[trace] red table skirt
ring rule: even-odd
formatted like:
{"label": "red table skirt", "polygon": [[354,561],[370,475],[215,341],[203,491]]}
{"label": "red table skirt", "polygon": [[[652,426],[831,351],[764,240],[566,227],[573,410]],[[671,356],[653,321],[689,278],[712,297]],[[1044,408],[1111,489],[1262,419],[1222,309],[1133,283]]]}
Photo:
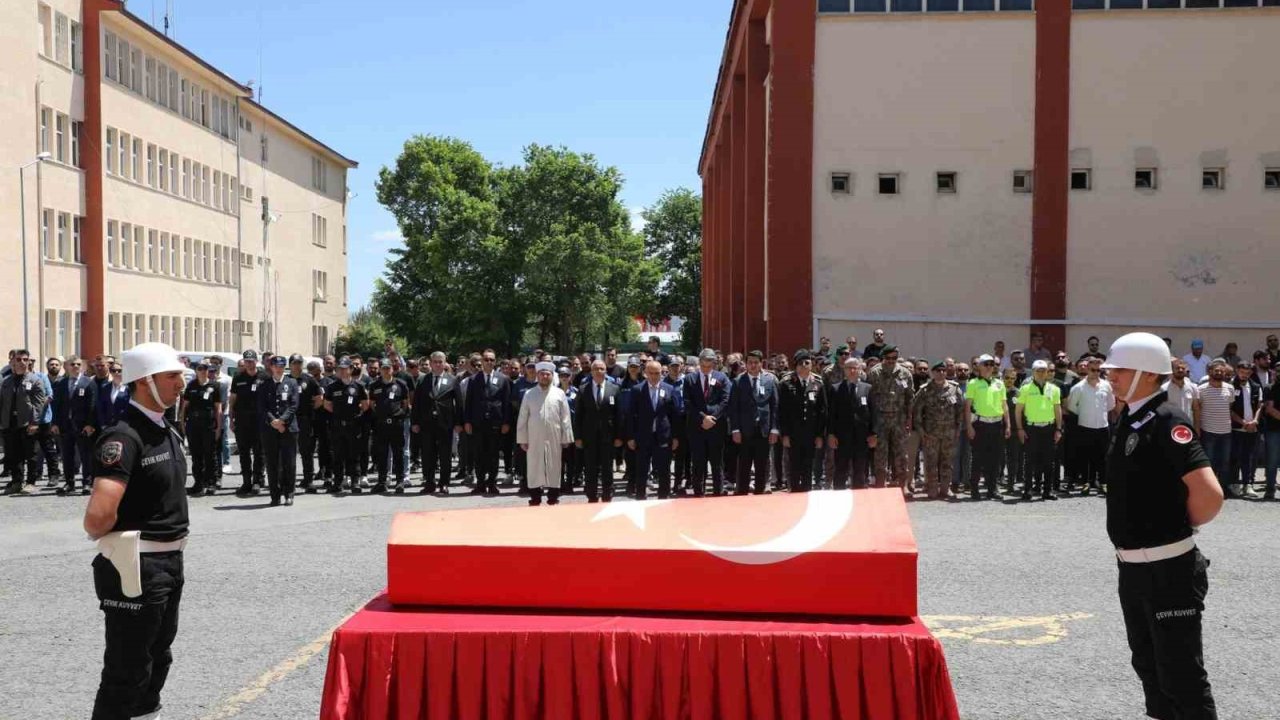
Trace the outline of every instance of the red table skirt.
{"label": "red table skirt", "polygon": [[380,595],[336,631],[332,639],[320,720],[447,719],[684,719],[729,720],[741,718],[952,720],[959,717],[941,645],[917,619],[871,620],[744,618],[493,611],[394,608]]}

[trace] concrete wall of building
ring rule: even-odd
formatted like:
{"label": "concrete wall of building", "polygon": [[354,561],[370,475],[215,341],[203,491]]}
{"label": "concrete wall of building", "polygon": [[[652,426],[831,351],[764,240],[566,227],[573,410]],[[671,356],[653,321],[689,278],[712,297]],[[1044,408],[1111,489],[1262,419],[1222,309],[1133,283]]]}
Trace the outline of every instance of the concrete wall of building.
{"label": "concrete wall of building", "polygon": [[[1028,316],[1031,221],[1031,195],[1012,192],[1012,171],[1031,168],[1033,155],[1034,20],[1029,14],[819,17],[815,76],[814,229],[814,308],[824,334],[844,335],[845,322],[866,318],[986,318],[989,325],[944,327],[936,323],[908,322],[900,325],[902,338],[918,338],[914,353],[956,352],[953,340],[974,337],[980,348],[1016,331],[1000,329],[1001,319],[1020,321]],[[938,194],[934,180],[938,171],[958,172],[956,194]],[[900,195],[877,194],[879,173],[900,173]],[[852,174],[850,194],[831,193],[832,172]]]}
{"label": "concrete wall of building", "polygon": [[[1280,7],[1261,10],[1187,12],[1075,13],[1072,30],[1071,137],[1073,166],[1092,166],[1093,189],[1070,193],[1067,303],[1070,318],[1121,318],[1188,329],[1187,336],[1230,323],[1280,322],[1280,292],[1274,290],[1280,234],[1280,190],[1264,190],[1264,168],[1280,168],[1280,76],[1275,71],[1274,55],[1280,33]],[[1225,167],[1224,190],[1201,189],[1202,168]],[[1135,190],[1134,173],[1137,167],[1158,168],[1156,190]],[[1226,331],[1223,335],[1263,338],[1266,330]]]}

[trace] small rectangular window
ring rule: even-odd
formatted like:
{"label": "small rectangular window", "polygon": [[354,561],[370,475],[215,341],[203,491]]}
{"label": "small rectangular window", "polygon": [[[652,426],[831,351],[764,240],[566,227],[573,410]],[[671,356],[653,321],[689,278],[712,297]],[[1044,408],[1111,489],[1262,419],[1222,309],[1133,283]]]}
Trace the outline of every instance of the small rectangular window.
{"label": "small rectangular window", "polygon": [[1158,174],[1156,168],[1140,168],[1135,171],[1135,188],[1141,190],[1155,190],[1157,187],[1157,180]]}
{"label": "small rectangular window", "polygon": [[1033,190],[1033,171],[1029,170],[1014,170],[1012,180],[1012,188],[1015,193],[1031,193]]}
{"label": "small rectangular window", "polygon": [[1224,176],[1224,169],[1220,168],[1207,168],[1202,171],[1202,189],[1209,190],[1223,190],[1225,181]]}
{"label": "small rectangular window", "polygon": [[927,6],[928,12],[956,12],[960,10],[960,0],[927,0]]}
{"label": "small rectangular window", "polygon": [[83,124],[79,121],[71,120],[70,143],[70,150],[71,164],[77,168],[81,167],[80,150],[80,137],[83,130]]}
{"label": "small rectangular window", "polygon": [[1072,169],[1070,176],[1070,189],[1077,190],[1086,191],[1091,189],[1091,169]]}
{"label": "small rectangular window", "polygon": [[832,194],[851,194],[851,175],[848,173],[831,173],[830,180],[830,186]]}
{"label": "small rectangular window", "polygon": [[1271,191],[1280,191],[1280,169],[1273,168],[1269,168],[1264,171],[1264,189]]}
{"label": "small rectangular window", "polygon": [[850,9],[850,0],[819,0],[818,9],[818,13],[847,13]]}
{"label": "small rectangular window", "polygon": [[859,13],[882,13],[886,11],[886,4],[887,0],[853,0],[854,12]]}
{"label": "small rectangular window", "polygon": [[106,157],[106,174],[110,175],[115,173],[116,169],[116,157],[114,149],[116,135],[116,131],[112,128],[106,128],[106,135],[105,149]]}
{"label": "small rectangular window", "polygon": [[878,175],[878,193],[882,195],[897,195],[900,191],[900,175],[897,173],[882,173]]}
{"label": "small rectangular window", "polygon": [[955,194],[957,191],[957,173],[949,171],[937,172],[936,179],[936,189],[938,194]]}
{"label": "small rectangular window", "polygon": [[921,12],[922,8],[922,0],[890,0],[892,12]]}
{"label": "small rectangular window", "polygon": [[1029,11],[1034,9],[1034,4],[1033,0],[1000,0],[1000,10],[1005,11]]}

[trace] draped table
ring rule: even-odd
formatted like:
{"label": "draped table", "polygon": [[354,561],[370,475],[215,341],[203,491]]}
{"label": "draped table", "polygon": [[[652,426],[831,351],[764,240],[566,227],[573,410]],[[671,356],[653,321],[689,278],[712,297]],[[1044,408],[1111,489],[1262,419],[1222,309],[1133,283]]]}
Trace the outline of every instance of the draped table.
{"label": "draped table", "polygon": [[514,719],[700,720],[773,719],[957,720],[959,716],[941,646],[919,619],[612,613],[600,611],[493,610],[396,607],[381,594],[334,632],[330,650],[320,720]]}

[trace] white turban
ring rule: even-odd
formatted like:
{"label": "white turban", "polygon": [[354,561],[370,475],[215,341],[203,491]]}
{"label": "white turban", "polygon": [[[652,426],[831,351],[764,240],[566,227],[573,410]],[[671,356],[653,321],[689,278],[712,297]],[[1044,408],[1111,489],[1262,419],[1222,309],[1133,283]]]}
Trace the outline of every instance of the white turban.
{"label": "white turban", "polygon": [[555,365],[550,362],[543,361],[536,364],[535,368],[537,372],[544,372],[555,373]]}

